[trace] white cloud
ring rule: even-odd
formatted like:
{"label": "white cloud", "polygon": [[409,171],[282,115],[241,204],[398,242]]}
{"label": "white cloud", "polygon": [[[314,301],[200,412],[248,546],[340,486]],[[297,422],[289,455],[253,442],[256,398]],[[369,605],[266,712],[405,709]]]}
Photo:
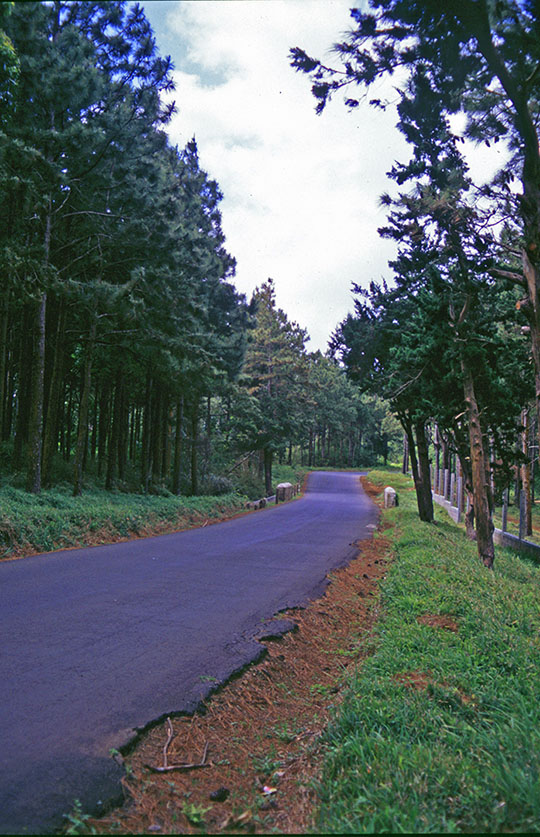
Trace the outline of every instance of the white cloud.
{"label": "white cloud", "polygon": [[392,244],[379,240],[376,230],[386,219],[378,204],[379,194],[389,188],[385,173],[396,158],[403,158],[405,143],[394,127],[393,114],[376,112],[366,104],[350,114],[337,99],[317,118],[308,78],[289,67],[289,49],[297,44],[313,55],[331,63],[330,47],[350,27],[349,2],[340,0],[221,0],[166,3],[168,35],[176,35],[180,60],[173,53],[178,111],[169,129],[172,141],[182,146],[195,134],[199,147],[201,165],[218,181],[225,197],[222,204],[223,226],[229,250],[238,260],[236,286],[248,295],[269,276],[275,279],[278,305],[311,333],[310,348],[324,350],[330,333],[352,307],[351,282],[365,284],[389,274],[386,262],[394,253]]}

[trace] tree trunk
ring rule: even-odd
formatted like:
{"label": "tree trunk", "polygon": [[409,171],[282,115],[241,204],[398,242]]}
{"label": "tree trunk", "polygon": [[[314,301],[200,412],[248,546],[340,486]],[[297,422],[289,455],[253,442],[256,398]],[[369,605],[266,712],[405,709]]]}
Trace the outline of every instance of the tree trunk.
{"label": "tree trunk", "polygon": [[152,402],[151,436],[150,440],[152,455],[152,478],[155,483],[161,482],[162,470],[162,411],[163,395],[161,387],[157,387],[154,391]]}
{"label": "tree trunk", "polygon": [[403,439],[403,445],[402,468],[402,472],[404,475],[408,473],[409,469],[409,458],[408,437],[405,431]]}
{"label": "tree trunk", "polygon": [[176,423],[175,434],[174,457],[172,483],[172,493],[179,496],[181,492],[181,471],[182,449],[183,424],[184,416],[184,403],[183,396],[180,396],[177,401],[176,410]]}
{"label": "tree trunk", "polygon": [[171,417],[170,397],[168,391],[165,396],[163,404],[162,425],[162,478],[165,483],[169,479],[171,462]]}
{"label": "tree trunk", "polygon": [[[526,282],[529,304],[528,309],[529,313],[528,317],[530,325],[531,349],[535,372],[535,407],[538,436],[538,442],[540,446],[540,273],[538,264],[540,240],[539,222],[540,216],[540,198],[537,184],[529,184],[530,199],[529,212],[525,211],[528,204],[524,199],[522,203],[522,213],[524,218],[525,236],[528,241],[528,247],[522,251],[522,259],[523,271]],[[538,141],[535,148],[538,155]],[[524,188],[524,193],[528,191]]]}
{"label": "tree trunk", "polygon": [[118,369],[116,375],[114,394],[114,398],[113,417],[111,431],[109,436],[109,440],[107,460],[107,470],[105,488],[110,491],[114,486],[116,481],[118,470],[118,461],[120,430],[122,399],[122,371]]}
{"label": "tree trunk", "polygon": [[526,535],[532,535],[532,517],[531,494],[531,475],[529,451],[529,436],[530,426],[529,411],[525,409],[521,412],[522,431],[521,446],[525,460],[521,466],[521,489],[523,493],[525,504],[525,513]]}
{"label": "tree trunk", "polygon": [[124,378],[122,375],[120,387],[119,428],[118,435],[118,476],[120,481],[125,481],[128,455],[129,416],[129,406]]}
{"label": "tree trunk", "polygon": [[272,495],[272,466],[273,452],[270,448],[265,448],[263,452],[264,460],[264,470],[265,488],[266,496]]}
{"label": "tree trunk", "polygon": [[95,460],[97,453],[97,442],[98,416],[99,394],[98,388],[96,386],[94,389],[93,411],[92,420],[92,431],[90,441],[90,456],[92,461]]}
{"label": "tree trunk", "polygon": [[434,447],[435,449],[435,462],[434,485],[435,494],[439,494],[439,483],[440,461],[440,451],[441,447],[439,430],[438,425],[435,425]]}
{"label": "tree trunk", "polygon": [[9,304],[10,292],[7,290],[2,296],[0,311],[0,441],[4,438],[5,395],[6,393],[6,379],[8,348],[7,342],[8,336],[9,312]]}
{"label": "tree trunk", "polygon": [[[6,372],[6,390],[4,419],[3,426],[3,434],[2,441],[6,441],[10,439],[12,434],[13,414],[14,390],[14,371],[12,363],[8,362]],[[10,354],[13,355],[13,349],[11,349]]]}
{"label": "tree trunk", "polygon": [[[416,447],[411,420],[406,416],[401,416],[400,420],[407,436],[408,448],[416,494],[418,510],[420,519],[424,522],[433,522],[433,508],[431,494],[429,499],[430,503],[426,505],[426,498],[425,489],[422,478],[422,474],[417,457]],[[425,469],[425,462],[423,466]]]}
{"label": "tree trunk", "polygon": [[432,522],[434,517],[431,484],[430,464],[429,460],[428,445],[424,421],[415,422],[415,428],[418,456],[418,467],[421,484],[421,490],[423,494],[424,521],[428,522]]}
{"label": "tree trunk", "polygon": [[32,306],[28,304],[24,306],[22,326],[19,338],[19,344],[17,348],[18,360],[18,382],[16,390],[16,397],[17,403],[13,463],[15,469],[22,467],[24,445],[28,441],[29,425],[29,415],[31,410],[33,370],[35,312]]}
{"label": "tree trunk", "polygon": [[97,320],[94,314],[91,321],[85,359],[83,378],[83,385],[79,410],[78,434],[77,438],[74,467],[74,481],[73,496],[79,496],[82,494],[82,481],[84,453],[87,445],[89,404],[91,385],[91,376],[93,356],[97,327]]}
{"label": "tree trunk", "polygon": [[99,402],[98,450],[98,477],[102,477],[106,461],[107,440],[110,432],[110,405],[111,401],[110,390],[110,385],[107,380],[101,390]]}
{"label": "tree trunk", "polygon": [[34,354],[33,363],[29,435],[27,474],[26,487],[29,492],[37,494],[41,492],[41,467],[43,415],[44,377],[45,349],[45,329],[47,294],[43,291],[38,302],[36,320],[36,350]]}
{"label": "tree trunk", "polygon": [[152,409],[152,380],[150,372],[147,372],[146,389],[144,410],[143,421],[141,463],[141,480],[144,492],[148,493],[150,485],[152,469],[151,454],[151,438],[150,433]]}
{"label": "tree trunk", "polygon": [[486,482],[486,461],[482,431],[478,406],[475,393],[473,375],[464,353],[462,351],[461,362],[463,378],[464,396],[468,417],[473,495],[474,499],[474,512],[476,520],[476,538],[479,557],[485,566],[491,569],[494,563],[493,524],[490,511],[489,491]]}
{"label": "tree trunk", "polygon": [[472,491],[472,476],[470,462],[470,448],[468,434],[465,434],[463,428],[456,423],[453,432],[453,438],[459,460],[463,484],[464,497],[466,496],[469,501],[469,510],[465,512],[464,517],[467,537],[471,540],[476,540],[476,533],[474,529],[474,499]]}
{"label": "tree trunk", "polygon": [[210,467],[212,444],[212,426],[211,403],[211,397],[208,395],[206,402],[205,438],[204,451],[205,454],[204,459],[204,475],[206,478],[210,471]]}
{"label": "tree trunk", "polygon": [[64,336],[66,316],[65,306],[61,303],[59,309],[54,340],[54,350],[52,362],[52,369],[50,378],[44,431],[42,465],[43,481],[46,485],[50,483],[50,474],[52,458],[58,447],[58,431],[64,368]]}
{"label": "tree trunk", "polygon": [[197,495],[199,490],[198,479],[198,431],[199,405],[198,398],[196,398],[193,404],[191,414],[191,491],[192,495]]}

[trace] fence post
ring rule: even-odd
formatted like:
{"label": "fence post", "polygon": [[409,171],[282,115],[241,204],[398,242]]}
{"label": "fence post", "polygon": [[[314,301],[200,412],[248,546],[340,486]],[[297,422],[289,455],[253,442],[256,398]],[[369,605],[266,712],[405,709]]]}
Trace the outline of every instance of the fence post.
{"label": "fence post", "polygon": [[443,495],[445,500],[449,500],[449,473],[450,473],[448,468],[447,467],[444,471],[444,488]]}
{"label": "fence post", "polygon": [[504,489],[503,494],[502,519],[502,531],[503,533],[507,531],[507,521],[509,498],[509,491],[508,487]]}
{"label": "fence post", "polygon": [[526,493],[523,489],[520,492],[519,521],[519,539],[523,540],[526,534],[527,524],[527,500]]}
{"label": "fence post", "polygon": [[463,509],[463,480],[461,475],[458,475],[457,482],[457,523],[461,522],[461,518]]}

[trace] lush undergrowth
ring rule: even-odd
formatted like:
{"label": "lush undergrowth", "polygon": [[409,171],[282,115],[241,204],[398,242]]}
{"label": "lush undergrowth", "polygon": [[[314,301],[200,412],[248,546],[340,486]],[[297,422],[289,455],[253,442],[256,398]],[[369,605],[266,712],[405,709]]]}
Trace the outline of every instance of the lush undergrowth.
{"label": "lush undergrowth", "polygon": [[384,514],[396,526],[383,534],[390,539],[395,560],[381,586],[380,615],[373,654],[351,680],[345,701],[327,735],[328,754],[321,787],[320,830],[334,833],[377,832],[538,832],[540,828],[540,703],[537,696],[540,679],[540,569],[507,550],[498,549],[494,572],[487,571],[478,561],[476,548],[439,508],[436,526],[419,522],[410,481],[398,474],[371,472],[370,480],[400,489],[400,506]]}
{"label": "lush undergrowth", "polygon": [[[0,487],[0,558],[8,558],[73,546],[103,543],[125,538],[146,536],[203,524],[210,521],[228,517],[244,508],[247,497],[261,497],[264,493],[263,484],[255,481],[249,492],[231,492],[217,496],[178,497],[164,491],[160,496],[121,492],[111,492],[95,487],[85,492],[79,497],[74,497],[68,484],[33,495],[11,485]],[[304,471],[288,465],[277,465],[274,471],[274,484],[284,481],[296,482],[301,481]]]}
{"label": "lush undergrowth", "polygon": [[183,498],[185,497],[120,494],[96,490],[86,493],[81,497],[73,497],[68,489],[47,490],[36,496],[12,487],[5,487],[0,490],[0,557],[4,558],[77,545],[102,543],[123,538],[142,536],[164,531],[184,528],[232,514],[243,508],[246,498],[236,494]]}

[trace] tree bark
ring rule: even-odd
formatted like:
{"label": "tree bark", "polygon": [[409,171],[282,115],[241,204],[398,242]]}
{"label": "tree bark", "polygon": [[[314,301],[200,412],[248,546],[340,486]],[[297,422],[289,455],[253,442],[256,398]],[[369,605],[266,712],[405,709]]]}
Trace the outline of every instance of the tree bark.
{"label": "tree bark", "polygon": [[141,464],[141,480],[144,492],[148,493],[150,485],[152,469],[151,454],[151,438],[150,433],[152,409],[152,378],[150,372],[147,372],[145,402],[143,420]]}
{"label": "tree bark", "polygon": [[121,481],[125,481],[128,455],[129,416],[129,406],[124,377],[122,377],[120,389],[121,393],[120,401],[119,414],[118,449],[118,476]]}
{"label": "tree bark", "polygon": [[40,296],[37,307],[36,318],[36,349],[34,353],[33,364],[29,431],[27,472],[26,487],[28,492],[36,494],[41,493],[41,466],[42,444],[44,383],[45,349],[45,329],[47,294],[44,290]]}
{"label": "tree bark", "polygon": [[435,493],[439,494],[439,482],[440,460],[440,450],[441,446],[440,441],[440,437],[438,425],[435,425],[435,435],[434,439],[435,455],[435,464],[434,487]]}
{"label": "tree bark", "polygon": [[16,392],[17,408],[16,412],[13,462],[15,470],[23,466],[23,454],[24,446],[28,439],[32,392],[34,341],[34,328],[35,312],[31,304],[26,304],[23,311],[22,326],[17,347],[18,363],[18,382]]}
{"label": "tree bark", "polygon": [[118,462],[122,399],[122,374],[121,369],[117,369],[114,392],[114,401],[112,425],[109,440],[107,460],[107,470],[105,487],[108,491],[114,487],[118,471]]}
{"label": "tree bark", "polygon": [[163,395],[161,387],[157,387],[154,391],[152,402],[152,414],[150,442],[152,454],[152,479],[157,484],[161,481],[162,471],[162,411]]}
{"label": "tree bark", "polygon": [[273,451],[269,448],[264,448],[263,454],[264,462],[264,472],[265,488],[266,496],[272,495],[272,469]]}
{"label": "tree bark", "polygon": [[8,352],[7,340],[8,336],[9,312],[9,306],[10,292],[7,290],[2,296],[0,311],[0,441],[4,438],[5,395],[6,387],[7,356]]}
{"label": "tree bark", "polygon": [[471,540],[476,541],[476,533],[474,527],[474,498],[472,486],[472,475],[470,459],[470,447],[463,437],[463,431],[454,431],[454,440],[458,454],[463,483],[463,491],[469,502],[469,510],[465,509],[464,519],[467,537]]}
{"label": "tree bark", "polygon": [[107,441],[110,431],[110,415],[111,395],[110,384],[108,380],[102,385],[99,402],[99,418],[98,441],[98,477],[102,477],[106,461]]}
{"label": "tree bark", "polygon": [[421,483],[421,488],[423,495],[423,505],[425,517],[423,519],[427,522],[432,522],[434,518],[432,493],[431,488],[431,479],[428,446],[425,424],[423,421],[415,422],[415,428],[418,456],[418,467]]}
{"label": "tree bark", "polygon": [[177,401],[176,410],[176,418],[175,437],[173,470],[172,487],[172,493],[179,496],[181,492],[181,471],[182,449],[183,424],[184,420],[184,403],[183,396],[180,396]]}
{"label": "tree bark", "polygon": [[486,482],[486,459],[479,410],[475,392],[473,375],[464,353],[462,351],[461,361],[465,402],[468,416],[472,481],[474,500],[474,512],[476,520],[476,539],[479,558],[487,568],[492,569],[494,564],[493,525],[490,509],[489,488]]}
{"label": "tree bark", "polygon": [[191,491],[192,495],[197,495],[199,490],[198,479],[198,431],[199,403],[198,398],[196,397],[192,406],[191,417]]}
{"label": "tree bark", "polygon": [[97,320],[94,314],[90,326],[85,358],[83,380],[83,385],[79,410],[79,418],[74,467],[74,481],[73,496],[79,496],[82,494],[82,481],[84,453],[87,445],[89,404],[91,387],[91,376],[93,357],[97,328]]}
{"label": "tree bark", "polygon": [[42,478],[45,485],[50,484],[50,474],[52,458],[58,447],[58,431],[62,392],[64,365],[64,336],[66,316],[65,306],[60,303],[54,340],[54,349],[48,396],[44,430],[42,464]]}
{"label": "tree bark", "polygon": [[205,435],[204,448],[204,475],[206,478],[210,471],[210,466],[212,446],[212,425],[211,402],[211,397],[207,395],[206,404]]}
{"label": "tree bark", "polygon": [[531,473],[529,451],[529,439],[530,425],[529,410],[523,409],[521,415],[522,428],[521,439],[521,444],[522,450],[525,460],[521,466],[521,489],[525,498],[526,532],[527,535],[532,535],[532,517],[531,494]]}
{"label": "tree bark", "polygon": [[405,431],[403,439],[403,445],[402,468],[402,472],[404,475],[408,473],[409,467],[409,449],[408,445],[409,445],[407,433]]}
{"label": "tree bark", "polygon": [[414,437],[412,423],[408,417],[401,416],[400,420],[407,436],[408,448],[416,494],[419,517],[424,522],[433,522],[433,507],[430,495],[430,505],[426,505],[425,491],[416,451],[416,443]]}

